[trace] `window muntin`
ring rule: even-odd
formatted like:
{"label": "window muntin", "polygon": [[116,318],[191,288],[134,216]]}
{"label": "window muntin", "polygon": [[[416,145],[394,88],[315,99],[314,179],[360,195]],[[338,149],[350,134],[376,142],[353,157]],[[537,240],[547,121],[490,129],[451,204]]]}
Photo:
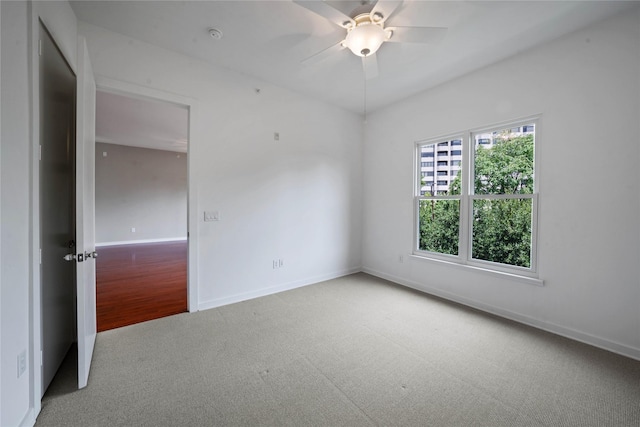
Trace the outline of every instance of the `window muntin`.
{"label": "window muntin", "polygon": [[[418,152],[427,151],[438,153],[438,161],[448,161],[451,166],[456,165],[456,169],[450,168],[448,177],[436,170],[439,180],[419,183],[421,189],[416,196],[416,242],[415,251],[417,255],[452,260],[459,263],[479,266],[487,269],[534,277],[537,271],[536,258],[537,190],[534,179],[534,150],[537,119],[527,121],[470,132],[463,136],[455,136],[417,143]],[[446,142],[449,146],[462,145],[457,162],[450,159],[453,153],[445,155],[437,148]],[[457,239],[451,239],[451,233],[457,234]]]}

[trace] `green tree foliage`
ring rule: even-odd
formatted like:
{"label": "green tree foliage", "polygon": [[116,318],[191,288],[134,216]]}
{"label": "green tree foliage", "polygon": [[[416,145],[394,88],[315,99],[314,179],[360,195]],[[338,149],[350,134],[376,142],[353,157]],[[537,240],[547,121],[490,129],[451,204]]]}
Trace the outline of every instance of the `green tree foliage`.
{"label": "green tree foliage", "polygon": [[[460,200],[423,200],[420,204],[420,237],[419,248],[422,250],[452,255],[458,255]],[[453,195],[461,195],[461,176],[460,171],[450,185],[448,194]]]}
{"label": "green tree foliage", "polygon": [[532,203],[531,199],[509,199],[505,200],[475,200],[474,205],[472,258],[524,267],[530,267],[531,223],[531,211]]}
{"label": "green tree foliage", "polygon": [[[531,225],[532,199],[502,199],[500,200],[473,200],[473,232],[472,258],[525,267],[530,267]],[[479,147],[476,151],[475,163],[474,186],[475,195],[492,194],[531,194],[533,190],[533,135],[511,137],[506,133],[497,137],[498,141],[490,148]],[[420,204],[420,236],[419,249],[453,255],[458,254],[459,230],[459,200],[423,200]],[[450,186],[448,195],[461,195],[461,177],[459,173]]]}
{"label": "green tree foliage", "polygon": [[459,200],[422,200],[420,203],[420,249],[428,251],[453,255],[458,255],[459,225]]}
{"label": "green tree foliage", "polygon": [[531,194],[533,190],[533,135],[528,135],[511,138],[506,134],[502,137],[495,138],[498,142],[491,148],[485,148],[481,146],[476,150],[474,187],[476,195],[487,194]]}

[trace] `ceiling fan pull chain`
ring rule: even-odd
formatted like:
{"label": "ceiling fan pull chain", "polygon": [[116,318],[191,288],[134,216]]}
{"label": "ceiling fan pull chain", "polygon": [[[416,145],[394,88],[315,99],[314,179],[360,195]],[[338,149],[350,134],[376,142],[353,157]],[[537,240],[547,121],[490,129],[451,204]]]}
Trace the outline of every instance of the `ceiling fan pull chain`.
{"label": "ceiling fan pull chain", "polygon": [[367,79],[365,75],[364,82],[364,121],[366,124],[367,120]]}

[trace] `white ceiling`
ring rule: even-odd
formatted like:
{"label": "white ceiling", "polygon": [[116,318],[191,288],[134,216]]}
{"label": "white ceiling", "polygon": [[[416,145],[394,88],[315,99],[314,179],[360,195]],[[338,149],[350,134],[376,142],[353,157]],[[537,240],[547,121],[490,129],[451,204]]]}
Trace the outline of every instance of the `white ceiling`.
{"label": "white ceiling", "polygon": [[[71,5],[79,20],[230,69],[358,113],[365,111],[364,99],[365,81],[360,58],[345,49],[319,63],[305,65],[300,62],[343,39],[347,31],[289,0],[263,1],[72,1]],[[637,2],[594,1],[426,1],[406,0],[388,20],[387,25],[448,27],[448,32],[435,44],[384,43],[377,54],[379,69],[378,77],[366,81],[366,110],[370,112],[437,85],[583,27],[637,5]],[[103,116],[105,110],[120,115],[120,119],[145,123],[150,117],[133,118],[137,114],[152,113],[153,108],[120,107],[113,103],[124,100],[111,95],[98,96],[98,134],[103,140],[112,142],[133,140],[132,134],[124,137],[120,122],[115,123],[116,117]],[[363,2],[357,1],[327,1],[347,15]],[[212,39],[207,31],[211,26],[221,30],[225,36],[219,40]],[[130,123],[129,130],[139,137],[141,131]],[[170,137],[150,134],[145,139],[166,139]],[[181,138],[172,128],[170,138]],[[122,114],[125,108],[131,108],[127,117]]]}

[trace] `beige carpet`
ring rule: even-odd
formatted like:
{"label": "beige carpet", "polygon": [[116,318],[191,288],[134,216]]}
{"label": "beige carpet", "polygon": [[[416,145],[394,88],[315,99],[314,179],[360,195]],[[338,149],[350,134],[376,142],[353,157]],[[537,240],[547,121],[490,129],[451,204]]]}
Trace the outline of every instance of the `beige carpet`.
{"label": "beige carpet", "polygon": [[183,314],[98,334],[89,385],[85,390],[74,391],[73,359],[69,360],[46,394],[36,426],[374,426],[640,426],[640,362],[633,360],[403,288],[365,274],[358,274],[282,293],[194,314]]}

